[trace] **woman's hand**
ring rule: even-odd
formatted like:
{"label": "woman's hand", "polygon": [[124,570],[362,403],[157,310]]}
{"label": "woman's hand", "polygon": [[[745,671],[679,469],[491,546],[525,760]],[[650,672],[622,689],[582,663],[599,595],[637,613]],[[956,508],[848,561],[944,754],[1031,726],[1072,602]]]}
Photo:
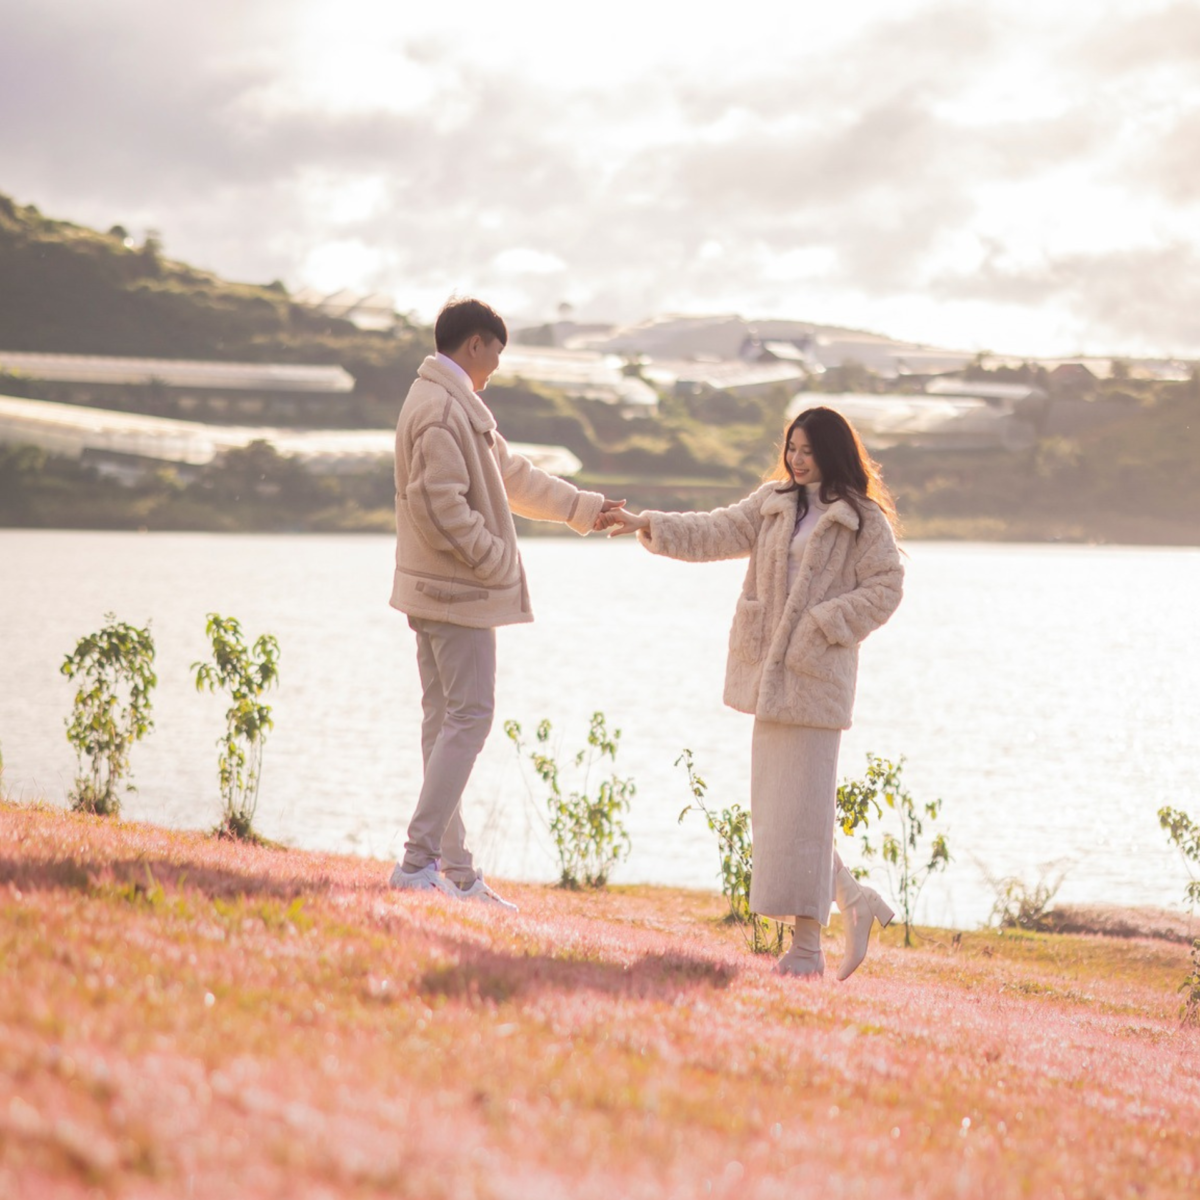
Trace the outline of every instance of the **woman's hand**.
{"label": "woman's hand", "polygon": [[650,531],[650,518],[643,514],[634,514],[623,508],[603,514],[608,521],[609,537],[635,533],[642,530]]}
{"label": "woman's hand", "polygon": [[606,499],[603,500],[601,509],[595,520],[592,528],[592,532],[598,532],[609,528],[616,521],[613,516],[614,510],[622,509],[627,501],[623,500]]}

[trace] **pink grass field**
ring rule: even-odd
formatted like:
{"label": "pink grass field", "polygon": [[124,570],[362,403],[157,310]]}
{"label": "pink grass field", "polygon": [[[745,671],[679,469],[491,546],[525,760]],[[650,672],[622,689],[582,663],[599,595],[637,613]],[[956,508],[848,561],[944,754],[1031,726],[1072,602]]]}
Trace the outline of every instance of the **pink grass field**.
{"label": "pink grass field", "polygon": [[412,1197],[427,1200],[683,1197],[1200,1197],[1200,1032],[1179,1026],[1176,988],[1188,969],[1185,946],[1151,940],[924,930],[915,950],[889,929],[850,982],[836,983],[837,927],[829,934],[830,973],[815,985],[777,977],[724,920],[720,895],[638,887],[591,895],[517,883],[502,887],[522,908],[516,917],[434,896],[398,894],[385,887],[390,863],[245,845],[41,808],[0,806],[0,1197]]}

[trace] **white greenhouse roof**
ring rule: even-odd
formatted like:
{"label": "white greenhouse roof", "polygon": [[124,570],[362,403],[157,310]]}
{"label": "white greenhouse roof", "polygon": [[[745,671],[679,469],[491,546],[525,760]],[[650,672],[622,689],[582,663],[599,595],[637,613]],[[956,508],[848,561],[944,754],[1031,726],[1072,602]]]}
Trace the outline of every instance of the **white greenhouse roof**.
{"label": "white greenhouse roof", "polygon": [[1011,411],[978,398],[893,394],[803,392],[794,397],[787,410],[788,420],[810,407],[823,406],[835,409],[849,420],[868,444],[887,445],[910,441],[952,441],[975,446],[1010,446],[1024,443],[1030,439],[1031,428],[1026,422],[1014,417]]}
{"label": "white greenhouse roof", "polygon": [[1019,402],[1035,397],[1044,397],[1045,393],[1036,386],[1022,383],[1002,382],[989,380],[975,381],[949,376],[931,379],[925,386],[925,392],[930,395],[957,397],[972,397],[995,401]]}
{"label": "white greenhouse roof", "polygon": [[[257,440],[269,441],[280,454],[298,457],[313,470],[324,473],[351,471],[379,460],[393,457],[395,437],[393,430],[304,430],[284,428],[216,425],[35,400],[0,396],[0,444],[31,444],[55,454],[78,458],[86,451],[131,456],[171,463],[204,466],[225,450],[243,447]],[[510,443],[510,447],[550,474],[570,477],[582,470],[581,461],[565,447]]]}
{"label": "white greenhouse roof", "polygon": [[708,362],[692,361],[665,361],[655,360],[643,368],[646,377],[663,386],[671,386],[677,383],[692,384],[723,391],[760,388],[774,384],[794,384],[808,376],[809,372],[798,362],[773,361],[755,362],[740,360],[725,360]]}
{"label": "white greenhouse roof", "polygon": [[155,382],[170,387],[196,387],[212,389],[326,393],[349,393],[354,387],[354,379],[344,368],[334,365],[275,364],[218,362],[0,351],[0,371],[52,382],[146,385]]}
{"label": "white greenhouse roof", "polygon": [[573,395],[605,402],[651,407],[657,406],[658,397],[653,388],[641,379],[623,374],[623,361],[619,355],[512,344],[504,350],[495,377],[497,382],[522,380],[560,389]]}

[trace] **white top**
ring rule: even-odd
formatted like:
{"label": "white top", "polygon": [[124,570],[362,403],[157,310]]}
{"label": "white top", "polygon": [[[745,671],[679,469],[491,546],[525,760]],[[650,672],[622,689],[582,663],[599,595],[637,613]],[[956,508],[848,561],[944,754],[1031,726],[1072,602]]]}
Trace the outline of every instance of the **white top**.
{"label": "white top", "polygon": [[469,391],[474,392],[476,390],[470,376],[464,368],[453,359],[441,352],[436,352],[435,357],[437,361],[450,370],[457,373],[467,385]]}
{"label": "white top", "polygon": [[805,489],[808,501],[808,509],[804,516],[797,524],[790,544],[788,564],[788,587],[789,593],[796,578],[806,545],[816,525],[829,506],[820,500],[820,484]]}

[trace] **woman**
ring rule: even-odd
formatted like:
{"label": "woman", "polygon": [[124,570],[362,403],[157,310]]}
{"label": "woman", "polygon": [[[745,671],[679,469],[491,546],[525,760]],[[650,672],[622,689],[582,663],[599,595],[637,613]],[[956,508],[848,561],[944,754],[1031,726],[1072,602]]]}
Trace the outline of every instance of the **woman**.
{"label": "woman", "polygon": [[845,980],[865,958],[873,919],[888,925],[894,914],[873,889],[858,884],[834,851],[837,762],[841,731],[850,727],[860,642],[888,619],[901,600],[903,572],[894,535],[895,507],[877,468],[849,423],[835,410],[818,406],[802,412],[787,428],[781,464],[774,478],[737,505],[707,513],[615,513],[616,534],[634,532],[650,552],[690,562],[749,556],[750,561],[731,629],[724,702],[755,716],[752,744],[751,811],[754,856],[750,906],[759,915],[796,923],[792,946],[776,967],[781,973],[816,978],[824,972],[820,933],[835,897],[845,920],[846,950],[837,978]]}

